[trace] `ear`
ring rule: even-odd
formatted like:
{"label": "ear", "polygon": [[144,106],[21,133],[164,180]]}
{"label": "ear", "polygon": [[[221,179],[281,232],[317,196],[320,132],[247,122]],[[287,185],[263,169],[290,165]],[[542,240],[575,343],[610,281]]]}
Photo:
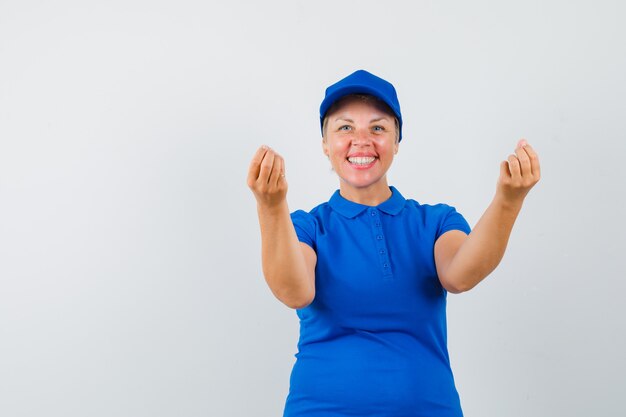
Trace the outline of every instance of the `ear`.
{"label": "ear", "polygon": [[329,151],[327,142],[325,138],[323,138],[322,141],[322,148],[324,153],[328,158],[329,156]]}
{"label": "ear", "polygon": [[397,154],[399,150],[399,142],[397,142],[396,144],[395,142],[394,150],[394,154]]}

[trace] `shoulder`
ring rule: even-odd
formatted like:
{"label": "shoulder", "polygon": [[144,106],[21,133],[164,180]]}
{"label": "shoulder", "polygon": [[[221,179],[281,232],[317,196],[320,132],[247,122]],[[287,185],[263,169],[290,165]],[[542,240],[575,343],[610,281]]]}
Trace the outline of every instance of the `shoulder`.
{"label": "shoulder", "polygon": [[456,229],[461,230],[468,234],[471,230],[470,226],[462,215],[457,211],[455,206],[445,203],[434,203],[430,204],[422,203],[412,199],[406,199],[406,207],[409,211],[409,215],[418,219],[417,221],[425,228],[431,230],[437,237],[449,230]]}
{"label": "shoulder", "polygon": [[294,211],[290,213],[291,220],[296,230],[296,232],[300,240],[310,244],[310,245],[315,246],[313,242],[317,241],[317,237],[323,230],[322,224],[325,222],[323,220],[324,214],[329,208],[327,203],[322,203],[307,212],[307,211],[300,209]]}
{"label": "shoulder", "polygon": [[316,223],[319,218],[323,215],[323,213],[327,212],[330,208],[327,202],[318,205],[313,208],[308,212],[302,209],[298,209],[290,213],[292,221],[305,222],[312,223]]}
{"label": "shoulder", "polygon": [[295,230],[298,240],[309,245],[315,250],[316,246],[317,235],[316,230],[317,230],[316,221],[312,214],[303,210],[299,209],[290,213],[291,220]]}
{"label": "shoulder", "polygon": [[431,204],[427,203],[421,203],[413,199],[406,199],[406,207],[410,212],[415,213],[419,213],[430,218],[439,217],[444,216],[450,212],[455,210],[455,207],[445,203],[435,203]]}

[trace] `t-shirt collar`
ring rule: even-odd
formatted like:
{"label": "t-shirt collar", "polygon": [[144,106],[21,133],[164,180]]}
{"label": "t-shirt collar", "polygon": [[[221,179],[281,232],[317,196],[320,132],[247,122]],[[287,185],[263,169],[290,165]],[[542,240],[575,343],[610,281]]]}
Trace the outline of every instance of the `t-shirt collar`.
{"label": "t-shirt collar", "polygon": [[[344,216],[344,217],[351,218],[355,217],[367,209],[372,207],[347,200],[340,194],[340,190],[336,190],[329,200],[329,204],[333,210]],[[397,215],[404,207],[406,200],[396,188],[392,186],[388,186],[392,192],[391,197],[385,201],[374,207],[390,215]]]}

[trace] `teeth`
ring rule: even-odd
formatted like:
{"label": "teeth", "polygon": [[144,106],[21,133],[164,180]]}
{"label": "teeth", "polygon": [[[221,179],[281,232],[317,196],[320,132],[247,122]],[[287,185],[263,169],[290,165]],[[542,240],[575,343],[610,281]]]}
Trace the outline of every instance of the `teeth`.
{"label": "teeth", "polygon": [[348,159],[351,163],[361,165],[366,165],[374,161],[376,159],[373,157],[349,157]]}

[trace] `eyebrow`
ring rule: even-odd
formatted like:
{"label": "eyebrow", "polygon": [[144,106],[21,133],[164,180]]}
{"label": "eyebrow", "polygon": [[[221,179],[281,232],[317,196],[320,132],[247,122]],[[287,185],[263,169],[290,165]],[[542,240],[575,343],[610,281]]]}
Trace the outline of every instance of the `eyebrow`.
{"label": "eyebrow", "polygon": [[[369,122],[371,123],[379,121],[384,120],[385,120],[389,121],[388,117],[384,117],[384,116],[379,118],[373,119]],[[334,120],[337,121],[341,120],[346,121],[352,123],[354,123],[354,121],[350,119],[346,118],[339,117]]]}

